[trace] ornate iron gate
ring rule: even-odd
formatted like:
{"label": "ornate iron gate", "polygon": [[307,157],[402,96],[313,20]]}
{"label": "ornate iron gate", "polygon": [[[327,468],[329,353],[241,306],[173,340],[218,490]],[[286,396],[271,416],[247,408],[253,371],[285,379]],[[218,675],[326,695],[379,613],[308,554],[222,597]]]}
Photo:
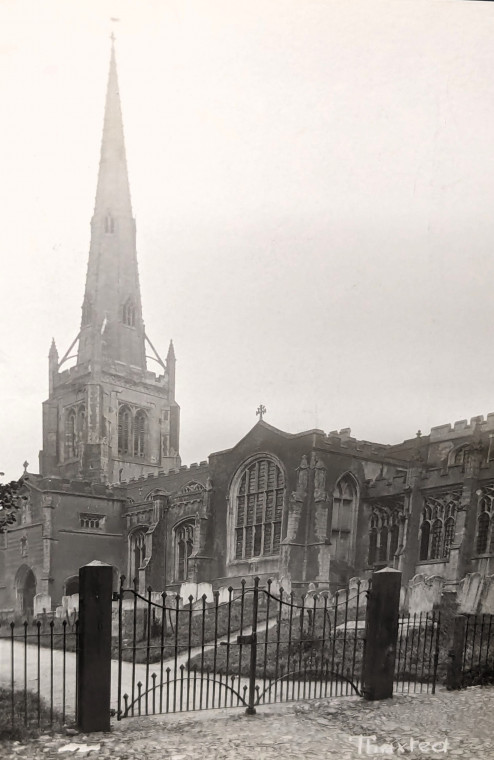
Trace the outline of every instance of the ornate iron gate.
{"label": "ornate iron gate", "polygon": [[268,581],[265,588],[260,587],[258,578],[249,588],[243,580],[240,589],[229,588],[225,593],[216,592],[211,600],[204,596],[195,602],[192,596],[186,602],[178,596],[155,594],[149,588],[146,596],[139,594],[135,585],[132,589],[124,588],[122,577],[118,614],[118,719],[132,716],[215,708],[245,706],[251,714],[257,706],[273,702],[361,694],[361,671],[364,652],[365,612],[367,592],[361,585],[338,592],[333,596],[310,592],[296,601],[293,593],[287,594],[274,582]]}

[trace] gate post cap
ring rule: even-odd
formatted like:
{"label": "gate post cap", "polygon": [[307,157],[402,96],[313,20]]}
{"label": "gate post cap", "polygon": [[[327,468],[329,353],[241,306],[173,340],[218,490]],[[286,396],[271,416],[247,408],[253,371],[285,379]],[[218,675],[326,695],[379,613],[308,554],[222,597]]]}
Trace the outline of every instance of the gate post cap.
{"label": "gate post cap", "polygon": [[89,563],[88,563],[83,567],[100,566],[112,567],[113,566],[109,564],[98,560],[94,560]]}

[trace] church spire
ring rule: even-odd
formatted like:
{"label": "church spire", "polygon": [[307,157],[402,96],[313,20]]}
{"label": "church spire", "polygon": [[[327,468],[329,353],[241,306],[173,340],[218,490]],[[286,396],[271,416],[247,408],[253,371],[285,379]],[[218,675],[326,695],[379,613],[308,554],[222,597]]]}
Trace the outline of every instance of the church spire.
{"label": "church spire", "polygon": [[[49,356],[50,378],[49,397],[43,404],[43,448],[40,454],[41,474],[113,483],[180,466],[179,444],[180,409],[175,399],[175,357],[172,343],[165,364],[144,332],[136,250],[135,222],[132,214],[114,45],[112,41],[99,169],[94,210],[91,222],[91,238],[80,331],[61,361],[53,342]],[[64,363],[74,356],[73,348],[78,341],[77,366],[64,369]],[[146,358],[154,359],[163,371],[159,374],[147,370]],[[146,357],[146,344],[152,355]]]}
{"label": "church spire", "polygon": [[122,115],[113,36],[112,35],[111,55],[106,97],[106,101],[98,180],[94,212],[95,216],[111,214],[115,216],[122,215],[132,217],[132,212],[125,149]]}
{"label": "church spire", "polygon": [[91,241],[79,342],[78,363],[90,362],[95,368],[108,361],[116,361],[146,369],[145,346],[135,240],[135,223],[132,213],[125,148],[122,116],[114,44],[112,41],[99,169],[94,212],[91,224]]}

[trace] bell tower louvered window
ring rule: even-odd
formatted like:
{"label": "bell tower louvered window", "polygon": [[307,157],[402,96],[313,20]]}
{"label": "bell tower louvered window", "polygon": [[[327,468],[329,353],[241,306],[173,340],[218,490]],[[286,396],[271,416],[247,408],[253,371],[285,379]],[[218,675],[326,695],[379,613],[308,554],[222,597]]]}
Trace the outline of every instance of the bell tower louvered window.
{"label": "bell tower louvered window", "polygon": [[234,557],[238,560],[264,556],[275,556],[280,552],[282,518],[285,495],[285,483],[283,474],[279,466],[272,460],[265,458],[249,464],[241,474],[236,492],[235,539]]}
{"label": "bell tower louvered window", "polygon": [[134,303],[130,297],[123,306],[123,310],[122,319],[124,325],[131,327],[135,327],[136,321],[136,309]]}

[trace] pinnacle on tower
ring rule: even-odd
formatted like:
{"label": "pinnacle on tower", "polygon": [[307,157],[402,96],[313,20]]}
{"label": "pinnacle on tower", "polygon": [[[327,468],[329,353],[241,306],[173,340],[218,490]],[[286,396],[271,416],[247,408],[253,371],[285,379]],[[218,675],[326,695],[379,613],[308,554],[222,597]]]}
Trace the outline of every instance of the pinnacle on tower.
{"label": "pinnacle on tower", "polygon": [[58,358],[59,356],[54,337],[52,340],[49,352],[49,359],[53,359],[57,361],[58,363]]}
{"label": "pinnacle on tower", "polygon": [[174,349],[173,340],[170,340],[169,349],[168,348],[167,358],[167,362],[171,360],[175,360],[175,353]]}

